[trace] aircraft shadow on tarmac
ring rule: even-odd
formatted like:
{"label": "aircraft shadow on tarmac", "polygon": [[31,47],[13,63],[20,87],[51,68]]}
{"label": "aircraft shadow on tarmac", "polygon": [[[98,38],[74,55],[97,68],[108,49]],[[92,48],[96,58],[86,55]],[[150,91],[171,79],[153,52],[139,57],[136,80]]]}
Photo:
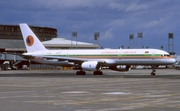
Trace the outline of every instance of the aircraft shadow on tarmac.
{"label": "aircraft shadow on tarmac", "polygon": [[141,74],[139,75],[140,74],[135,75],[137,74],[119,74],[115,75],[107,74],[106,73],[103,75],[94,75],[90,74],[84,75],[76,75],[73,73],[59,73],[61,74],[55,73],[30,73],[22,74],[24,73],[19,74],[15,73],[17,74],[9,73],[5,73],[7,74],[0,74],[0,77],[58,77],[62,78],[60,77],[64,78],[62,77],[79,78],[158,78],[173,79],[180,79],[180,75],[179,74],[175,75],[176,74],[172,75],[158,75],[158,74],[154,76],[146,74]]}

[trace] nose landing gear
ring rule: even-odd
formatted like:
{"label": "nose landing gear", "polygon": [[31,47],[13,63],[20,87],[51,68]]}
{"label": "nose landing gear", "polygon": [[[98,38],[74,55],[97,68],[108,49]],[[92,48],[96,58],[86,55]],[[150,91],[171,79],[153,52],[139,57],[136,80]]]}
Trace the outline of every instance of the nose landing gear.
{"label": "nose landing gear", "polygon": [[152,76],[156,75],[156,72],[155,67],[152,66],[152,70],[151,74]]}

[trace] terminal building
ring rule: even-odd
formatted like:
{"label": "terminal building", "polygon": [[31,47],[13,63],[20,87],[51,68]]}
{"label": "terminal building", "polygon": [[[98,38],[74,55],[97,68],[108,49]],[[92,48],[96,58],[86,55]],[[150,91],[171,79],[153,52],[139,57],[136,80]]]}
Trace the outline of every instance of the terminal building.
{"label": "terminal building", "polygon": [[[22,35],[20,29],[19,25],[8,25],[0,24],[0,62],[1,60],[0,64],[3,64],[4,61],[12,61],[13,63],[14,64],[20,61],[25,61],[24,59],[19,56],[15,55],[18,54],[20,54],[27,51],[24,44]],[[57,29],[55,28],[40,26],[30,26],[30,27],[37,36],[39,39],[47,49],[86,49],[92,49],[100,47],[96,44],[89,43],[77,41],[67,40],[64,38],[58,38]],[[13,54],[10,54],[11,53]]]}
{"label": "terminal building", "polygon": [[[2,51],[7,52],[24,52],[25,50],[25,46],[23,41],[22,36],[19,25],[0,25],[0,48],[2,53]],[[30,26],[31,28],[38,37],[39,37],[40,41],[51,40],[52,38],[56,38],[57,36],[57,29],[54,28],[44,27]]]}

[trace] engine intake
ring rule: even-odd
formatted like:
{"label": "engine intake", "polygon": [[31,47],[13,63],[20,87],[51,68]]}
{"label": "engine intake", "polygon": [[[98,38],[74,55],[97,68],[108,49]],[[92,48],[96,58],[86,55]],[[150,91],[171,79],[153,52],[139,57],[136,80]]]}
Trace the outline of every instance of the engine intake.
{"label": "engine intake", "polygon": [[81,67],[83,70],[94,71],[100,68],[100,66],[97,61],[89,61],[87,62],[83,62],[81,66]]}

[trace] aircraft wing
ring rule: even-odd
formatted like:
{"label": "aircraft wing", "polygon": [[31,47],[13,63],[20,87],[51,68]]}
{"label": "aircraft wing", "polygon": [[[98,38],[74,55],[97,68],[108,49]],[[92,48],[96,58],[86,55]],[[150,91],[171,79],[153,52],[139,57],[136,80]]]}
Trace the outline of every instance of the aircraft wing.
{"label": "aircraft wing", "polygon": [[53,56],[43,56],[43,58],[48,60],[49,59],[58,59],[58,61],[66,61],[67,59],[68,62],[81,63],[85,62],[86,61],[96,61],[100,63],[105,63],[105,60],[98,59],[94,59],[80,58],[69,57],[57,56],[59,57]]}

